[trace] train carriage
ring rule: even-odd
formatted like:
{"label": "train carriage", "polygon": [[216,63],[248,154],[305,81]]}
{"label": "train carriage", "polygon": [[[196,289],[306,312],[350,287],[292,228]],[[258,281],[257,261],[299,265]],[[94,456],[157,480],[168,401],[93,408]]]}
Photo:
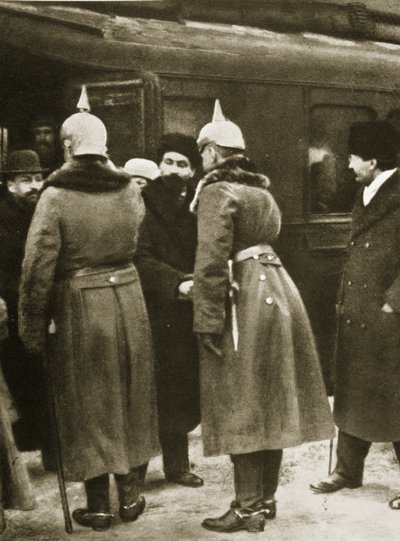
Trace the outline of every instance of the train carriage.
{"label": "train carriage", "polygon": [[[283,212],[283,228],[277,249],[301,291],[309,311],[319,347],[326,384],[329,388],[335,333],[335,301],[349,233],[356,183],[347,168],[347,134],[349,126],[356,121],[385,117],[400,107],[400,43],[347,36],[341,37],[300,29],[289,32],[275,26],[263,28],[221,21],[216,15],[214,23],[205,17],[175,19],[171,11],[144,13],[142,17],[131,15],[127,6],[119,15],[81,3],[26,3],[0,2],[0,9],[0,125],[9,136],[9,149],[29,146],[29,123],[38,112],[53,113],[60,122],[74,111],[81,85],[86,83],[93,112],[103,120],[108,128],[110,158],[119,166],[133,156],[154,158],[159,136],[165,131],[180,131],[194,136],[210,118],[215,98],[219,98],[226,116],[242,127],[251,157],[260,171],[271,177],[272,191]],[[162,2],[147,2],[158,9]]]}

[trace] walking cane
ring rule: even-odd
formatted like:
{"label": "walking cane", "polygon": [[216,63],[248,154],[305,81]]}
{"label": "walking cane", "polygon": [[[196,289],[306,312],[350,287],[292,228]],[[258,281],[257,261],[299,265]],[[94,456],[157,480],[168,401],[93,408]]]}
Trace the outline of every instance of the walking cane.
{"label": "walking cane", "polygon": [[[52,380],[49,369],[49,344],[46,348],[44,358],[44,369],[46,381],[46,385],[48,394],[48,407],[51,426],[52,440],[54,452],[55,453],[57,477],[60,496],[64,520],[65,530],[68,534],[72,534],[73,530],[69,508],[66,490],[62,461],[61,445],[56,414],[54,389]],[[49,329],[48,342],[50,343],[54,340],[55,326],[53,320],[50,324]]]}

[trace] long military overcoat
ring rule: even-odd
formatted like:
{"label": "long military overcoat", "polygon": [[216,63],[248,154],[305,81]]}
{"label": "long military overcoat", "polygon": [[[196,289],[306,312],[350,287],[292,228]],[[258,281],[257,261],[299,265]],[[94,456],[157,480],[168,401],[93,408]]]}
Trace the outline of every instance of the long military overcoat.
{"label": "long military overcoat", "polygon": [[193,194],[189,187],[185,201],[179,201],[175,193],[166,187],[163,181],[160,177],[147,186],[143,193],[146,205],[146,214],[139,235],[136,261],[140,276],[152,326],[157,365],[156,372],[160,430],[169,433],[191,431],[200,421],[200,411],[197,340],[193,332],[193,307],[191,301],[178,299],[178,287],[181,282],[192,277],[193,272],[197,239],[196,218],[188,211],[188,205]]}
{"label": "long military overcoat", "polygon": [[312,333],[307,315],[297,289],[271,248],[267,253],[234,264],[233,273],[240,289],[236,297],[239,334],[238,351],[234,351],[230,309],[228,299],[229,280],[228,262],[237,252],[255,245],[269,244],[275,240],[280,228],[280,212],[268,189],[268,178],[244,170],[250,168],[249,162],[244,158],[227,160],[207,176],[207,184],[200,193],[198,211],[198,247],[195,267],[194,290],[194,330],[199,333],[213,333],[222,336],[222,359],[203,349],[200,366],[203,443],[205,455],[238,454],[270,449],[279,449],[310,441],[332,438],[334,427]]}
{"label": "long military overcoat", "polygon": [[150,328],[138,275],[132,263],[139,225],[144,213],[144,206],[137,188],[121,173],[99,161],[79,159],[56,172],[39,200],[28,236],[22,274],[20,298],[20,335],[29,349],[41,349],[49,321],[51,349],[48,358],[56,405],[63,460],[68,478],[81,480],[107,473],[128,473],[131,468],[146,462],[159,451],[153,357]]}
{"label": "long military overcoat", "polygon": [[[338,350],[336,365],[335,402],[334,413],[336,423],[341,430],[367,441],[400,441],[400,435],[400,344],[400,174],[397,172],[387,180],[367,206],[363,206],[361,192],[356,202],[353,213],[352,235],[350,240],[348,258],[344,273],[341,303]],[[385,313],[381,309],[386,302],[394,309],[394,313]]]}

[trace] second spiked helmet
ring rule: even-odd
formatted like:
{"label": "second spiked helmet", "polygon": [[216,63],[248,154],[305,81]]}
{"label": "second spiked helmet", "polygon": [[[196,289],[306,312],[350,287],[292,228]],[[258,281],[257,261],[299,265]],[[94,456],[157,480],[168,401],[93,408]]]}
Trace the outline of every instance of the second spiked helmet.
{"label": "second spiked helmet", "polygon": [[65,120],[61,128],[61,137],[65,145],[71,147],[73,156],[88,155],[97,155],[107,157],[107,132],[104,123],[97,117],[91,113],[85,84],[83,85],[81,95],[77,105],[79,112],[72,115]]}
{"label": "second spiked helmet", "polygon": [[219,100],[216,99],[214,107],[214,112],[212,121],[204,126],[201,130],[198,137],[197,142],[200,148],[206,144],[212,142],[220,146],[242,150],[246,149],[244,138],[242,132],[238,126],[224,117]]}

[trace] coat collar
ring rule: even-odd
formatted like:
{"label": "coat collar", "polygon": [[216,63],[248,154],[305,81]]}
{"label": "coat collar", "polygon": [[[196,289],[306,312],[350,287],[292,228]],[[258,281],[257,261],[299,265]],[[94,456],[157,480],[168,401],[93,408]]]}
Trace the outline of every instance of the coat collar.
{"label": "coat collar", "polygon": [[93,157],[89,158],[84,158],[78,159],[76,158],[69,162],[66,162],[63,166],[47,178],[44,189],[50,186],[59,187],[71,190],[94,193],[108,192],[118,190],[130,182],[130,176],[102,160]]}
{"label": "coat collar", "polygon": [[245,185],[252,187],[266,189],[270,186],[270,181],[268,177],[264,175],[256,173],[254,164],[248,158],[243,155],[235,155],[225,159],[203,177],[197,187],[194,198],[190,204],[190,211],[196,214],[200,194],[203,188],[208,185],[223,181],[233,183]]}
{"label": "coat collar", "polygon": [[386,181],[369,204],[364,206],[362,197],[363,189],[360,189],[357,195],[357,199],[353,211],[353,225],[352,238],[357,237],[366,230],[370,229],[374,224],[393,211],[400,208],[400,173],[398,168],[395,173]]}
{"label": "coat collar", "polygon": [[148,183],[146,187],[143,189],[142,194],[146,204],[146,207],[160,216],[168,223],[174,223],[176,220],[178,215],[180,216],[182,212],[188,212],[189,203],[193,196],[194,190],[189,180],[187,188],[187,192],[185,200],[180,205],[175,193],[167,188],[161,177],[158,178]]}

